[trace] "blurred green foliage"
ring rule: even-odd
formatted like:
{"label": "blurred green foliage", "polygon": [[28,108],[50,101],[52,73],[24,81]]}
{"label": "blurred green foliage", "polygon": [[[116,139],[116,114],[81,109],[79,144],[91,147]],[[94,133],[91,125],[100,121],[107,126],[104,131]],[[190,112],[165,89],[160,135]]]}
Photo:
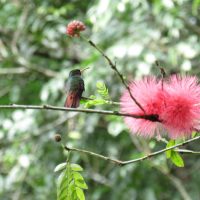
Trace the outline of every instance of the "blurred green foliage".
{"label": "blurred green foliage", "polygon": [[[63,87],[70,70],[75,68],[90,67],[84,74],[85,85],[86,89],[84,96],[98,95],[96,86],[97,82],[104,82],[108,88],[110,97],[113,101],[118,101],[124,88],[116,74],[109,67],[103,58],[85,42],[78,38],[71,39],[65,35],[65,27],[67,23],[74,19],[82,20],[87,26],[84,35],[93,40],[117,63],[117,68],[126,76],[127,80],[138,79],[145,75],[152,74],[159,76],[159,70],[155,65],[155,60],[159,60],[168,74],[176,72],[200,75],[200,0],[194,0],[98,0],[91,1],[73,0],[67,1],[55,0],[34,1],[24,0],[0,0],[0,104],[48,104],[63,106],[65,98]],[[53,171],[56,165],[65,161],[66,156],[61,147],[52,140],[55,133],[62,134],[63,142],[75,147],[89,150],[124,160],[132,159],[155,150],[165,147],[164,143],[132,136],[127,129],[120,117],[46,111],[26,110],[0,110],[0,200],[21,200],[25,199],[34,200],[56,199],[56,182],[57,176]],[[84,167],[83,175],[88,185],[86,193],[86,199],[97,200],[107,199],[112,200],[181,200],[200,200],[200,160],[197,155],[182,155],[185,162],[185,168],[177,168],[167,161],[165,154],[143,162],[120,167],[104,161],[74,152],[71,156],[72,161]],[[97,108],[115,110],[119,109],[117,105],[98,105]],[[196,143],[188,145],[188,149],[198,149],[199,145]]]}

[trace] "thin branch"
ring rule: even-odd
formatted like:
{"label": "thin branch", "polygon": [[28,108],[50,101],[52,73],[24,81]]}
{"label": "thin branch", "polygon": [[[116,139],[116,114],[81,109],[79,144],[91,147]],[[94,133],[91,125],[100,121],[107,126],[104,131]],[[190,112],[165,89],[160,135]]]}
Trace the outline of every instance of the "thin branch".
{"label": "thin branch", "polygon": [[[105,103],[113,105],[118,105],[119,107],[120,103],[121,102],[117,102],[109,100],[105,100]],[[94,100],[95,100],[95,99],[94,98]],[[97,98],[97,100],[98,100],[98,99]]]}
{"label": "thin branch", "polygon": [[112,162],[119,165],[125,165],[134,163],[145,160],[163,153],[169,150],[171,150],[184,145],[195,141],[199,139],[200,139],[200,136],[197,136],[197,137],[187,140],[186,141],[175,145],[170,147],[166,148],[160,150],[149,154],[136,159],[128,160],[129,161],[124,161],[116,159],[99,154],[89,151],[81,149],[76,148],[72,148],[67,146],[63,147],[68,151],[74,151],[87,154],[91,156],[92,156],[108,161]]}
{"label": "thin branch", "polygon": [[163,67],[162,68],[158,60],[155,61],[156,66],[160,69],[160,72],[162,76],[162,80],[163,79],[166,77],[166,73]]}
{"label": "thin branch", "polygon": [[77,112],[89,113],[91,114],[93,113],[107,115],[122,116],[131,117],[139,119],[144,119],[156,122],[160,122],[158,119],[157,115],[137,115],[128,113],[124,113],[117,111],[100,110],[92,109],[85,109],[73,108],[59,107],[48,105],[21,105],[14,104],[10,105],[0,105],[0,110],[3,109],[27,109],[44,110],[55,110],[60,111]]}
{"label": "thin branch", "polygon": [[109,57],[103,52],[103,50],[98,47],[93,41],[89,40],[86,38],[82,36],[80,37],[83,38],[85,40],[100,53],[107,61],[111,68],[112,69],[115,71],[121,80],[121,81],[128,91],[130,96],[137,106],[145,113],[145,111],[141,104],[138,102],[131,92],[130,88],[127,83],[126,83],[124,78],[123,76],[118,70],[116,66],[116,63],[113,63]]}
{"label": "thin branch", "polygon": [[99,158],[104,160],[113,162],[113,163],[121,165],[123,162],[123,161],[112,158],[99,154],[89,151],[81,149],[69,147],[68,146],[64,146],[64,149],[68,151],[74,151],[90,155],[91,156]]}
{"label": "thin branch", "polygon": [[196,151],[184,149],[176,149],[178,150],[174,150],[180,153],[189,154],[198,154],[196,155],[200,154],[200,151]]}
{"label": "thin branch", "polygon": [[0,71],[0,75],[4,75],[17,74],[23,74],[29,72],[29,70],[27,68],[23,67],[17,67],[19,68],[15,67],[17,68],[1,68]]}
{"label": "thin branch", "polygon": [[48,77],[55,77],[58,73],[52,70],[47,68],[34,65],[24,58],[21,57],[19,64],[23,66],[29,70],[35,71],[39,73],[43,74]]}
{"label": "thin branch", "polygon": [[[184,149],[176,148],[178,149],[173,150],[179,153],[190,154],[198,154],[196,155],[200,154],[200,151],[196,151]],[[165,143],[166,144],[169,142],[164,138],[159,138],[158,142],[159,141],[161,141]]]}
{"label": "thin branch", "polygon": [[166,73],[163,67],[162,68],[158,60],[155,61],[157,62],[155,62],[157,67],[161,70],[160,71],[162,78],[162,84],[161,82],[162,86],[162,91],[164,87],[164,80],[166,76]]}

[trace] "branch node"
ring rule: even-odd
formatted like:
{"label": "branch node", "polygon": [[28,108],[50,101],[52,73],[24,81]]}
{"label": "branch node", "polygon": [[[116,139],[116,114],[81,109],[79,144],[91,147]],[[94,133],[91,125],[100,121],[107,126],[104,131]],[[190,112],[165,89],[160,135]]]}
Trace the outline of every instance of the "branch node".
{"label": "branch node", "polygon": [[64,148],[68,151],[73,150],[65,145]]}
{"label": "branch node", "polygon": [[45,108],[49,108],[49,106],[45,104],[46,105],[43,105],[44,110]]}

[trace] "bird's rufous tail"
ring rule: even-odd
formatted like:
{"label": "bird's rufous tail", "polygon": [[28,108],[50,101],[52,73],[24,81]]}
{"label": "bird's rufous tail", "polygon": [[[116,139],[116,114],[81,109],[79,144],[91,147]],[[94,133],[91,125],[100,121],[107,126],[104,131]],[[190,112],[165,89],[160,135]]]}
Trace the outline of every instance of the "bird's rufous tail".
{"label": "bird's rufous tail", "polygon": [[76,108],[79,107],[80,103],[80,98],[78,93],[76,92],[70,92],[67,97],[64,105],[66,107],[72,108]]}

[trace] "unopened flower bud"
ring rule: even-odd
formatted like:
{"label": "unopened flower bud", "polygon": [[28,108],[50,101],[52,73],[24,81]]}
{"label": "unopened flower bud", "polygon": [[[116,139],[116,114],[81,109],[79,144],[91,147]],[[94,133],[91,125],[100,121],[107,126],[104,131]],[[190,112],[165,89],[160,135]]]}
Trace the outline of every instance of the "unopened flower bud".
{"label": "unopened flower bud", "polygon": [[66,32],[69,36],[74,37],[78,37],[80,36],[80,32],[85,30],[86,28],[86,26],[80,21],[75,20],[71,22],[67,25],[66,30]]}
{"label": "unopened flower bud", "polygon": [[55,134],[54,138],[56,142],[60,142],[62,139],[60,134]]}

